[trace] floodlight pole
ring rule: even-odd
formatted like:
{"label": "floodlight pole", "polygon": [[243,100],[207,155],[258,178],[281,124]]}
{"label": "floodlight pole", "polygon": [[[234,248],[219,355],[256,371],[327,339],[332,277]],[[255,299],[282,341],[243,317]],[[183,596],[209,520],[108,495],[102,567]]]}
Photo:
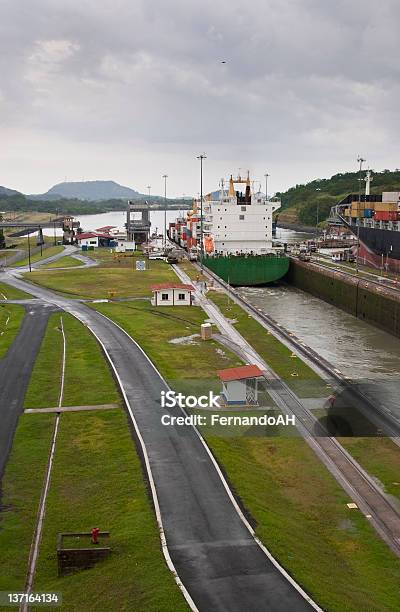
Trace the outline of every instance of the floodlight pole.
{"label": "floodlight pole", "polygon": [[201,217],[200,222],[200,237],[201,241],[200,250],[200,264],[202,272],[203,270],[204,246],[203,239],[203,160],[208,157],[204,153],[196,157],[200,160],[200,213]]}
{"label": "floodlight pole", "polygon": [[359,259],[360,237],[360,219],[359,215],[360,215],[361,195],[361,191],[362,169],[362,165],[366,160],[360,156],[356,159],[359,164],[359,196],[358,200],[359,206],[358,205],[357,226],[357,244],[356,267],[356,274],[359,275]]}
{"label": "floodlight pole", "polygon": [[164,247],[166,250],[167,240],[166,228],[167,226],[167,181],[168,175],[164,174],[162,178],[164,179]]}
{"label": "floodlight pole", "polygon": [[30,234],[28,231],[28,255],[29,267],[29,271],[32,272],[31,262],[31,258],[30,241]]}

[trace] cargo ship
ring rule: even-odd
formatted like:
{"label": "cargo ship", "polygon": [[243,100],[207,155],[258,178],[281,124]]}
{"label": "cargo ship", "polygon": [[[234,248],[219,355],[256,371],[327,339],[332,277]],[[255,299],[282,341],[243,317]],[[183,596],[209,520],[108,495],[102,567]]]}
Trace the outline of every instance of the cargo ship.
{"label": "cargo ship", "polygon": [[400,191],[384,192],[380,194],[370,194],[370,184],[373,179],[369,170],[365,178],[366,184],[365,194],[350,194],[339,202],[336,206],[332,208],[329,220],[331,224],[339,223],[351,231],[358,239],[357,255],[359,262],[377,268],[389,270],[398,273],[400,272]]}
{"label": "cargo ship", "polygon": [[[251,286],[264,285],[277,281],[287,273],[289,266],[289,259],[282,250],[274,248],[272,239],[273,233],[273,213],[280,208],[281,202],[276,198],[268,198],[260,192],[252,192],[249,172],[246,179],[239,175],[235,180],[231,174],[227,190],[222,179],[219,191],[206,195],[203,201],[203,248],[201,248],[201,221],[199,201],[195,201],[193,208],[185,218],[181,217],[169,225],[169,238],[188,251],[189,258],[202,257],[204,265],[224,280],[234,286]],[[245,193],[235,189],[236,185],[245,185]]]}

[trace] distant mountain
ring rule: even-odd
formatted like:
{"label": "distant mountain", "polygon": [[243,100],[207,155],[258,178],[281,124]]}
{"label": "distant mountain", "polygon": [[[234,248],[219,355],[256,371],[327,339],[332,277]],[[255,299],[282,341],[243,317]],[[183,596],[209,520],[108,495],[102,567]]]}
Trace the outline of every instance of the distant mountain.
{"label": "distant mountain", "polygon": [[140,193],[130,188],[121,185],[113,181],[104,181],[98,180],[96,181],[68,182],[63,182],[55,185],[48,190],[45,194],[35,195],[28,195],[29,199],[38,200],[56,200],[61,198],[76,199],[88,201],[103,201],[101,200],[136,198],[141,197]]}
{"label": "distant mountain", "polygon": [[0,186],[0,196],[5,196],[18,195],[20,192],[17,191],[12,189],[7,188],[3,186]]}

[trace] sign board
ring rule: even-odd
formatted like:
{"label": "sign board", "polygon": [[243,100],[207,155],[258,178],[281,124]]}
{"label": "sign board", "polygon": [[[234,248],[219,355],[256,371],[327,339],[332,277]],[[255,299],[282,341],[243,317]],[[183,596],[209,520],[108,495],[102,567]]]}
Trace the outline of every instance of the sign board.
{"label": "sign board", "polygon": [[137,271],[141,271],[146,270],[146,262],[143,260],[137,260],[136,263],[136,269]]}

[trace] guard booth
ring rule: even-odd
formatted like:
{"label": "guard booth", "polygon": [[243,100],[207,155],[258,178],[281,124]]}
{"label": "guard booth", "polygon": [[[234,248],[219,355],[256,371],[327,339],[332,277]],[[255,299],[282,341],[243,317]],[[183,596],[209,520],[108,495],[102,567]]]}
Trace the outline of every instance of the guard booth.
{"label": "guard booth", "polygon": [[220,370],[216,373],[222,382],[222,386],[221,397],[225,405],[232,406],[258,405],[258,383],[263,374],[262,370],[257,365],[248,365],[244,366]]}

